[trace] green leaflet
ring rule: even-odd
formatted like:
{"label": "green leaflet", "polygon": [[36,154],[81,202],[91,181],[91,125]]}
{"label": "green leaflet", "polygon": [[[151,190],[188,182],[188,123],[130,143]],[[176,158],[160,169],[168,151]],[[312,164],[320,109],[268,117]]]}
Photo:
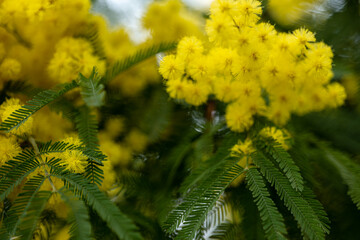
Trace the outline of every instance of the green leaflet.
{"label": "green leaflet", "polygon": [[92,107],[99,107],[103,105],[104,104],[105,96],[104,85],[100,83],[101,77],[99,76],[97,71],[95,67],[94,67],[89,77],[87,78],[80,73],[78,79],[79,79],[79,83],[81,90],[81,95],[83,99],[87,106]]}
{"label": "green leaflet", "polygon": [[298,191],[302,191],[304,187],[303,180],[302,176],[301,176],[299,167],[296,165],[291,156],[281,145],[281,144],[272,139],[273,140],[257,143],[257,147],[264,149],[266,152],[268,154],[278,163],[280,168],[284,173],[289,180],[291,184],[292,187]]}
{"label": "green leaflet", "polygon": [[284,220],[282,216],[276,207],[275,204],[270,197],[268,190],[266,187],[262,177],[259,172],[256,168],[250,168],[246,173],[246,178],[249,189],[252,193],[255,202],[257,206],[260,213],[260,216],[262,220],[262,224],[265,232],[268,239],[272,240],[273,239],[281,240],[281,239],[285,240],[286,238],[285,236],[287,232],[285,227]]}
{"label": "green leaflet", "polygon": [[89,157],[88,165],[85,172],[85,176],[93,182],[101,185],[103,177],[103,172],[101,168],[102,162],[106,160],[106,157],[99,149],[97,133],[98,133],[98,124],[96,120],[94,115],[92,115],[89,108],[84,105],[79,111],[75,118],[76,127],[78,131],[79,136],[82,142],[85,147],[84,154]]}

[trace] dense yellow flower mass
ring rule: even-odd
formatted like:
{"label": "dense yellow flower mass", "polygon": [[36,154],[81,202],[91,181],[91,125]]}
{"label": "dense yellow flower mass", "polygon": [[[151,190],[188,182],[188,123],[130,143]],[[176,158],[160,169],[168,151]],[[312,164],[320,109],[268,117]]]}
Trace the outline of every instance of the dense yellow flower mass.
{"label": "dense yellow flower mass", "polygon": [[166,56],[162,59],[159,71],[166,80],[167,93],[173,98],[181,99],[192,105],[198,106],[205,103],[211,94],[219,100],[228,104],[226,110],[226,122],[230,129],[241,133],[253,125],[255,115],[265,116],[279,126],[286,124],[292,114],[304,114],[342,105],[346,97],[344,89],[340,84],[330,82],[333,75],[332,70],[332,60],[333,54],[331,48],[322,42],[317,42],[313,33],[303,28],[298,29],[291,33],[278,33],[270,23],[259,22],[262,11],[260,2],[255,0],[215,0],[211,6],[210,13],[210,18],[207,22],[206,27],[209,43],[200,40],[194,36],[183,38],[179,43],[176,54]]}

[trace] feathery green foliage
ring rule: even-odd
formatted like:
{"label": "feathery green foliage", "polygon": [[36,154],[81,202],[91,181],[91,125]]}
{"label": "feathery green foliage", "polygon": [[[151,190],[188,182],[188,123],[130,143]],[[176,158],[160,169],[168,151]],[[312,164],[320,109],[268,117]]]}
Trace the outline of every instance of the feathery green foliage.
{"label": "feathery green foliage", "polygon": [[263,225],[264,230],[268,239],[286,239],[285,235],[287,232],[285,227],[284,220],[282,216],[276,207],[275,204],[270,197],[270,195],[266,187],[262,177],[259,172],[256,168],[250,168],[246,173],[246,177],[247,183],[259,210]]}
{"label": "feathery green foliage", "polygon": [[125,57],[118,61],[107,71],[106,76],[107,77],[103,78],[103,83],[105,83],[109,82],[122,72],[139,63],[159,53],[167,51],[174,49],[177,45],[177,43],[173,42],[169,42],[171,43],[162,43],[153,45],[148,47],[144,47],[144,48],[137,51],[133,54],[129,56]]}
{"label": "feathery green foliage", "polygon": [[274,186],[277,192],[280,197],[284,202],[285,206],[290,210],[295,219],[299,224],[303,233],[311,239],[325,239],[325,233],[322,222],[306,200],[302,197],[300,193],[295,190],[291,185],[289,181],[278,169],[272,162],[271,160],[267,159],[261,151],[258,151],[251,155],[254,162],[260,169],[261,173],[265,176],[269,183]]}
{"label": "feathery green foliage", "polygon": [[59,189],[57,192],[59,193],[61,197],[65,202],[71,209],[71,214],[69,220],[70,225],[71,223],[70,236],[71,234],[71,239],[80,240],[84,240],[91,239],[91,225],[89,221],[89,218],[88,211],[84,203],[80,200],[74,197],[71,193],[72,192],[67,191],[64,189]]}
{"label": "feathery green foliage", "polygon": [[48,104],[61,96],[67,92],[73,89],[78,86],[75,80],[70,83],[64,84],[58,86],[53,89],[47,90],[41,92],[36,95],[23,106],[19,109],[14,112],[6,119],[0,124],[0,130],[3,131],[9,132],[14,129],[16,129],[28,119],[32,115],[39,110]]}
{"label": "feathery green foliage", "polygon": [[120,239],[131,240],[137,240],[142,238],[137,228],[131,220],[127,216],[123,214],[115,204],[110,201],[106,195],[99,190],[97,186],[93,184],[86,178],[82,176],[59,170],[57,166],[51,171],[51,176],[56,177],[65,181],[66,185],[77,197],[85,199],[87,204],[93,208],[99,215],[108,225]]}
{"label": "feathery green foliage", "polygon": [[22,193],[20,193],[18,197],[14,202],[8,214],[9,216],[3,222],[0,235],[1,239],[10,238],[17,236],[17,231],[19,225],[22,221],[30,207],[33,200],[36,196],[41,186],[45,179],[44,176],[39,175],[32,178],[26,182]]}
{"label": "feathery green foliage", "polygon": [[224,191],[236,177],[243,173],[243,169],[237,164],[237,159],[229,157],[222,160],[223,164],[221,167],[216,168],[210,173],[208,175],[205,180],[201,183],[183,199],[181,203],[171,212],[163,225],[164,230],[170,233],[174,232],[177,228],[181,227],[175,239],[192,239],[195,235],[197,230],[205,220],[208,213],[213,207],[220,196]]}
{"label": "feathery green foliage", "polygon": [[349,189],[347,193],[360,211],[360,166],[355,163],[348,158],[344,153],[334,150],[328,147],[324,144],[318,143],[319,147],[321,148],[324,153],[324,157],[333,165],[334,165],[340,174]]}
{"label": "feathery green foliage", "polygon": [[81,95],[85,103],[90,107],[99,107],[103,105],[105,100],[105,96],[104,85],[100,83],[101,78],[102,77],[98,76],[98,73],[95,66],[92,71],[92,72],[88,78],[79,73],[79,84],[81,91]]}
{"label": "feathery green foliage", "polygon": [[98,139],[97,135],[98,131],[98,125],[94,115],[92,115],[89,108],[84,105],[79,111],[75,119],[76,126],[78,133],[83,145],[85,146],[85,150],[82,152],[89,158],[88,165],[85,172],[85,176],[91,180],[91,182],[97,183],[100,186],[103,178],[103,172],[101,168],[102,162],[106,160],[106,156],[99,150]]}
{"label": "feathery green foliage", "polygon": [[33,235],[32,235],[37,225],[38,220],[47,203],[49,199],[53,193],[49,191],[38,191],[38,193],[31,199],[30,204],[21,221],[19,224],[19,231],[18,236],[21,236],[21,239],[29,240],[32,239]]}
{"label": "feathery green foliage", "polygon": [[282,147],[280,143],[279,143],[274,140],[268,140],[264,142],[257,145],[262,148],[267,152],[265,153],[269,154],[279,165],[279,166],[289,180],[291,184],[292,187],[298,191],[302,191],[304,187],[303,184],[303,179],[300,173],[300,169],[299,168],[294,162],[290,154]]}

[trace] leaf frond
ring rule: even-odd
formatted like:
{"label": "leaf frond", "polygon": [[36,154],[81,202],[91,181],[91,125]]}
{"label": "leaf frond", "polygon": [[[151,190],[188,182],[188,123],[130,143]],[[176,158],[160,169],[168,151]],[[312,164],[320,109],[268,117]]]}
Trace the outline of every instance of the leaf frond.
{"label": "leaf frond", "polygon": [[65,181],[65,186],[71,191],[78,197],[86,200],[87,204],[89,204],[99,215],[107,224],[112,231],[121,239],[132,240],[138,240],[142,239],[142,238],[137,228],[131,220],[127,216],[123,214],[115,204],[109,200],[107,196],[102,192],[99,189],[96,185],[92,183],[86,178],[81,175],[78,175],[67,172],[59,171],[53,168],[50,175],[56,177]]}
{"label": "leaf frond", "polygon": [[98,143],[98,136],[97,138],[98,130],[98,124],[94,115],[92,115],[88,107],[84,106],[85,107],[80,108],[79,112],[75,119],[76,127],[78,131],[79,137],[86,149],[82,152],[89,158],[87,167],[85,172],[85,176],[91,180],[91,182],[95,182],[99,185],[101,185],[103,177],[103,171],[99,166],[103,166],[102,162],[106,160],[106,156],[100,151]]}
{"label": "leaf frond", "polygon": [[79,73],[79,77],[78,77],[81,90],[80,92],[83,99],[87,106],[92,107],[99,107],[103,105],[104,104],[105,96],[104,85],[100,83],[101,78],[102,77],[98,76],[98,73],[95,66],[92,71],[92,72],[88,78]]}
{"label": "leaf frond", "polygon": [[163,226],[163,229],[170,234],[180,227],[181,229],[175,239],[192,239],[195,235],[197,230],[205,220],[208,213],[214,206],[216,202],[224,191],[236,177],[243,173],[243,168],[237,164],[238,159],[236,159],[229,157],[222,161],[224,165],[213,170],[213,172],[208,175],[206,179],[189,194],[181,202],[169,215]]}
{"label": "leaf frond", "polygon": [[322,223],[309,204],[301,195],[301,194],[292,187],[289,181],[277,167],[273,164],[271,160],[267,159],[260,149],[251,156],[255,164],[259,167],[261,172],[272,186],[274,186],[277,192],[277,193],[284,202],[285,206],[289,209],[291,213],[299,224],[303,233],[304,234],[311,239],[325,239],[325,232]]}
{"label": "leaf frond", "polygon": [[280,169],[284,172],[285,176],[289,179],[290,182],[292,187],[298,191],[302,191],[304,187],[303,179],[300,173],[300,168],[296,165],[291,156],[282,146],[280,146],[282,145],[274,140],[269,141],[269,140],[262,143],[258,143],[258,147],[261,146],[261,148],[265,150],[265,152],[269,154],[279,165]]}
{"label": "leaf frond", "polygon": [[0,124],[0,131],[4,131],[9,132],[17,128],[29,119],[29,117],[42,108],[48,104],[61,96],[67,92],[78,86],[75,80],[70,83],[65,84],[57,86],[53,89],[46,90],[41,92],[36,95],[24,105],[20,108],[16,110],[6,119]]}
{"label": "leaf frond", "polygon": [[259,211],[265,233],[268,239],[276,239],[278,240],[287,238],[285,236],[287,232],[285,226],[283,217],[276,207],[275,204],[270,197],[270,194],[267,189],[262,177],[259,172],[256,168],[250,168],[246,173],[246,179],[248,187],[252,194]]}

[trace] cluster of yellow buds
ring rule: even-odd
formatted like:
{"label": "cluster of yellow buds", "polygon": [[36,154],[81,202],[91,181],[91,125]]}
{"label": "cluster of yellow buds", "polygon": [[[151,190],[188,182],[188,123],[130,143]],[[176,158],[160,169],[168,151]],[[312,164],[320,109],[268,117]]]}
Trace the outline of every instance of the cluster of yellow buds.
{"label": "cluster of yellow buds", "polygon": [[332,76],[332,60],[333,54],[331,48],[322,42],[317,42],[313,33],[302,28],[290,33],[277,32],[273,25],[259,21],[262,11],[260,2],[255,0],[215,0],[211,6],[211,13],[206,25],[206,31],[210,42],[203,42],[195,37],[185,37],[179,42],[176,54],[165,56],[161,62],[159,71],[166,80],[167,93],[173,98],[181,99],[192,105],[198,106],[206,102],[209,96],[213,95],[219,100],[228,104],[226,110],[226,122],[231,130],[241,132],[252,127],[254,114],[264,116],[278,125],[284,125],[289,119],[292,113],[301,115],[314,111],[319,111],[329,107],[336,107],[344,103],[346,95],[343,87],[337,83],[330,83]]}

